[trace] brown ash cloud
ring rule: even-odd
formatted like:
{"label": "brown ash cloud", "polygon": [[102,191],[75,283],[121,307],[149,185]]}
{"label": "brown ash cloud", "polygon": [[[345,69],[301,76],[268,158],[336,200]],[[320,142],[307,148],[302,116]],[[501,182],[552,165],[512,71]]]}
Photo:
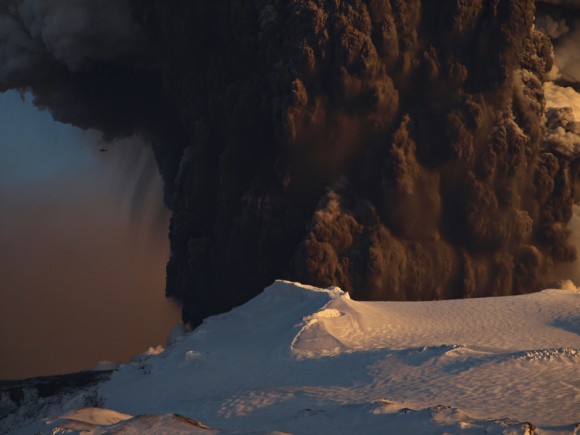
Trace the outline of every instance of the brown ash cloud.
{"label": "brown ash cloud", "polygon": [[536,27],[549,36],[553,43],[554,59],[555,67],[551,73],[550,78],[563,85],[574,87],[577,91],[580,90],[580,39],[580,3],[574,0],[564,1],[559,0],[549,1],[543,0],[537,2],[537,12]]}
{"label": "brown ash cloud", "polygon": [[580,95],[580,31],[580,3],[573,1],[551,0],[538,1],[535,25],[541,31],[550,37],[553,45],[553,65],[550,71],[546,76],[547,80],[544,84],[547,110],[544,137],[545,144],[557,152],[572,156],[580,151]]}
{"label": "brown ash cloud", "polygon": [[[535,8],[532,0],[427,1],[415,0],[277,0],[121,1],[103,12],[117,16],[107,31],[89,23],[68,35],[69,50],[60,49],[59,38],[48,38],[39,11],[31,14],[41,31],[33,31],[20,9],[31,2],[10,0],[0,14],[3,20],[13,17],[33,48],[0,74],[1,88],[31,88],[40,106],[49,108],[57,120],[99,129],[112,137],[141,132],[152,141],[173,213],[170,229],[171,255],[167,268],[167,294],[183,301],[183,319],[192,323],[245,302],[275,278],[289,278],[322,286],[339,285],[355,298],[411,300],[517,294],[539,290],[553,264],[575,259],[575,249],[567,241],[578,176],[576,154],[560,152],[546,140],[546,108],[542,85],[554,63],[550,38],[534,28]],[[0,55],[8,58],[23,45],[17,33],[1,36]],[[44,1],[48,9],[64,3]],[[102,2],[85,0],[86,8]]]}

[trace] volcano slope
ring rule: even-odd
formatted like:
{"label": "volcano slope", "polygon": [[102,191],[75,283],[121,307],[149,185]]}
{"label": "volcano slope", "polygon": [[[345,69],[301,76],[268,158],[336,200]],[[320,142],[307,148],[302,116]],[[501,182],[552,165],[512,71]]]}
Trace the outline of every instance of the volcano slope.
{"label": "volcano slope", "polygon": [[526,295],[440,301],[355,301],[339,288],[322,289],[279,280],[249,302],[227,313],[206,319],[200,327],[181,337],[163,352],[152,355],[145,354],[120,367],[98,386],[47,402],[30,397],[28,403],[0,422],[0,432],[13,434],[56,433],[85,430],[91,433],[155,433],[164,432],[210,433],[383,434],[485,434],[576,434],[580,417],[578,405],[580,354],[580,293],[577,289],[544,291]]}

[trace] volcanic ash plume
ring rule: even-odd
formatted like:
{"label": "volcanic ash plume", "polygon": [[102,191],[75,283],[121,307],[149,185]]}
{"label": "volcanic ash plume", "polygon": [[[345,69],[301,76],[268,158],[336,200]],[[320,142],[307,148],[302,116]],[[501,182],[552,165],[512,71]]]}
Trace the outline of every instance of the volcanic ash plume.
{"label": "volcanic ash plume", "polygon": [[580,3],[574,0],[566,1],[545,1],[538,1],[538,9],[536,25],[540,29],[552,39],[554,47],[555,67],[551,74],[552,78],[558,79],[562,82],[578,87],[580,83],[580,52],[579,48],[580,40]]}
{"label": "volcanic ash plume", "polygon": [[554,64],[547,76],[548,80],[544,85],[546,100],[548,109],[547,113],[546,138],[550,145],[567,154],[579,152],[580,148],[580,122],[580,95],[580,3],[573,1],[543,1],[538,3],[536,26],[552,39],[554,47]]}
{"label": "volcanic ash plume", "polygon": [[[107,139],[128,137],[136,133],[146,136],[151,143],[163,176],[171,177],[177,166],[179,157],[172,157],[181,153],[173,150],[182,148],[181,140],[166,99],[162,95],[162,72],[158,63],[162,60],[155,54],[158,49],[149,31],[136,21],[138,11],[130,0],[0,0],[0,92],[13,88],[33,92],[35,105],[43,109],[49,109],[55,120],[77,126],[84,129],[92,128],[101,131]],[[164,178],[166,203],[170,203],[173,178]],[[159,152],[162,141],[167,151]]]}
{"label": "volcanic ash plume", "polygon": [[[574,260],[576,251],[567,241],[578,170],[576,151],[552,136],[556,128],[573,131],[572,118],[546,111],[543,83],[554,65],[554,52],[549,38],[571,26],[546,13],[542,33],[532,0],[457,1],[385,0],[275,0],[121,1],[98,12],[115,16],[110,31],[92,27],[92,15],[76,27],[67,28],[65,50],[41,29],[51,28],[42,17],[64,15],[63,2],[37,1],[35,10],[24,0],[8,2],[1,19],[16,19],[15,31],[3,31],[0,54],[11,59],[19,33],[27,33],[39,56],[15,58],[13,70],[0,74],[2,88],[32,88],[40,105],[49,107],[57,118],[77,125],[96,127],[111,136],[140,132],[151,139],[166,186],[166,201],[173,208],[170,235],[172,253],[167,268],[167,294],[183,301],[183,319],[192,323],[246,301],[276,277],[289,278],[321,286],[338,285],[360,299],[424,299],[513,294],[538,290],[553,263]],[[110,2],[73,2],[86,10]],[[562,76],[571,74],[568,66],[559,69]]]}

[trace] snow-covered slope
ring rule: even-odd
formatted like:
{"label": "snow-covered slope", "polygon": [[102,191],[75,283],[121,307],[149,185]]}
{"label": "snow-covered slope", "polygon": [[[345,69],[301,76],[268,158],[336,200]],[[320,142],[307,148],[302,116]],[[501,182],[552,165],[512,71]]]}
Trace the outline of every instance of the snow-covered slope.
{"label": "snow-covered slope", "polygon": [[97,392],[102,410],[86,409],[54,419],[41,421],[20,430],[64,430],[82,427],[97,434],[112,431],[154,432],[160,428],[206,432],[219,431],[242,433],[457,433],[530,433],[532,425],[542,428],[541,433],[576,431],[580,416],[580,293],[576,290],[549,290],[524,296],[429,302],[356,302],[338,288],[324,290],[279,280],[256,298],[231,312],[207,319],[204,324],[165,351],[119,368],[108,382],[101,384]]}

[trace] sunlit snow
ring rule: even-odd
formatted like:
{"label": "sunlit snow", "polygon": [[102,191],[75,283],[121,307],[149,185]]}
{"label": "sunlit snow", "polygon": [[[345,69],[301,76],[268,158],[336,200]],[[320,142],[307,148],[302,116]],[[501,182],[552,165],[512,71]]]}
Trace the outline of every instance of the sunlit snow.
{"label": "sunlit snow", "polygon": [[180,338],[164,352],[135,359],[132,364],[123,365],[96,391],[102,411],[61,409],[60,418],[42,419],[20,430],[22,434],[40,430],[67,430],[82,426],[90,433],[127,430],[154,433],[161,427],[210,433],[217,431],[241,433],[479,433],[529,433],[535,425],[544,433],[574,433],[580,418],[580,293],[577,289],[551,290],[521,296],[424,302],[356,302],[338,288],[321,289],[279,280],[254,299],[230,312],[207,319],[199,328]]}

